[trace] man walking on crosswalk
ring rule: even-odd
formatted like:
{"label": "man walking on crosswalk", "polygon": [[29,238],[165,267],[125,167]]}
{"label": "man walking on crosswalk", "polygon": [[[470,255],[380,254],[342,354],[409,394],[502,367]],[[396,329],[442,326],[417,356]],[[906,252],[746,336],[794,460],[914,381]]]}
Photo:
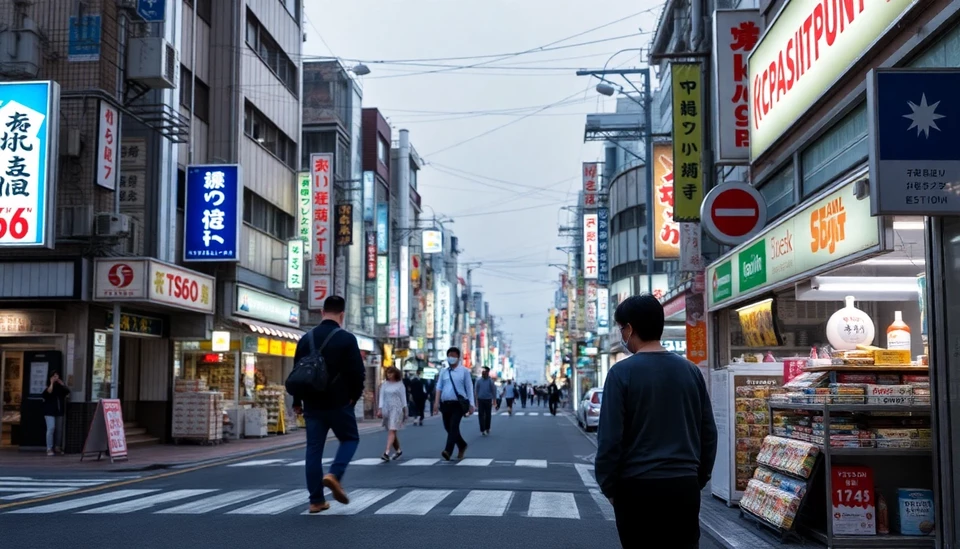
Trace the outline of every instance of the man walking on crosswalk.
{"label": "man walking on crosswalk", "polygon": [[476,406],[478,413],[481,435],[488,436],[490,432],[492,417],[492,411],[496,401],[497,389],[493,380],[489,375],[490,370],[487,366],[482,369],[482,377],[476,381],[475,388]]}
{"label": "man walking on crosswalk", "polygon": [[460,426],[462,419],[475,411],[474,402],[473,386],[469,369],[460,366],[461,352],[457,347],[451,347],[447,353],[448,367],[443,369],[437,376],[436,395],[436,401],[439,406],[447,436],[445,448],[441,455],[447,461],[451,460],[453,450],[455,446],[459,449],[457,460],[463,459],[467,446],[466,442],[461,435]]}

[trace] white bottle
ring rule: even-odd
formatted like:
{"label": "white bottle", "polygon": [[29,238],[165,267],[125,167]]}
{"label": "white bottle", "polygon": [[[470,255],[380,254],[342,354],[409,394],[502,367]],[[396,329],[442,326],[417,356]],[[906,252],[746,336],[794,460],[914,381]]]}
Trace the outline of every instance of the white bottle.
{"label": "white bottle", "polygon": [[887,329],[887,348],[893,350],[911,350],[911,335],[909,326],[902,320],[902,311],[895,311],[895,320]]}

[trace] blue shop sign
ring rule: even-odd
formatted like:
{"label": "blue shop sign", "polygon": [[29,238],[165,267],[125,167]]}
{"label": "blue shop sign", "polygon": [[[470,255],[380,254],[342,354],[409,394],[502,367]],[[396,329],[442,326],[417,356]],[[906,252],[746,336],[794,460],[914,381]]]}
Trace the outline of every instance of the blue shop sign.
{"label": "blue shop sign", "polygon": [[388,203],[381,202],[377,204],[377,221],[376,225],[377,231],[377,243],[378,255],[389,254],[388,214]]}
{"label": "blue shop sign", "polygon": [[138,0],[137,5],[137,13],[147,22],[163,22],[165,15],[165,0]]}
{"label": "blue shop sign", "polygon": [[197,165],[188,167],[186,185],[184,223],[184,261],[238,261],[242,207],[242,187],[240,165]]}
{"label": "blue shop sign", "polygon": [[68,62],[82,62],[99,61],[101,52],[101,15],[85,15],[81,17],[71,16],[69,20],[68,41]]}

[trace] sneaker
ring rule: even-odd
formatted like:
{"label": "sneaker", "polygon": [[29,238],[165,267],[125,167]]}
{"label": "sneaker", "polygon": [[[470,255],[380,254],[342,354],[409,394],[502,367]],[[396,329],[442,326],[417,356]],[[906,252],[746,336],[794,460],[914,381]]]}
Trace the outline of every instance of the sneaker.
{"label": "sneaker", "polygon": [[309,505],[308,512],[310,514],[316,514],[329,509],[331,504],[328,502],[323,502],[321,503],[312,503]]}
{"label": "sneaker", "polygon": [[342,487],[338,479],[332,474],[328,474],[323,477],[322,486],[330,489],[333,495],[335,500],[342,504],[349,504],[349,498],[348,496]]}
{"label": "sneaker", "polygon": [[53,450],[48,450],[46,454],[48,456],[55,456],[55,454]]}

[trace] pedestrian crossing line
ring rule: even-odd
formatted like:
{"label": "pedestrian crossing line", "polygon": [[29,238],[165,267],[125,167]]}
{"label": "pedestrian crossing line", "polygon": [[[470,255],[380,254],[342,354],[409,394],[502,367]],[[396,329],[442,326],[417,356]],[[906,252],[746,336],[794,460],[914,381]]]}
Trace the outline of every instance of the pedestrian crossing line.
{"label": "pedestrian crossing line", "polygon": [[524,412],[517,412],[513,415],[519,416],[523,416],[527,414]]}
{"label": "pedestrian crossing line", "polygon": [[183,489],[154,495],[117,503],[103,507],[95,508],[80,512],[83,514],[125,514],[145,510],[160,504],[214,492],[214,489]]}
{"label": "pedestrian crossing line", "polygon": [[469,492],[457,507],[451,512],[451,516],[469,516],[500,517],[505,513],[514,497],[514,491],[478,490],[474,490]]}
{"label": "pedestrian crossing line", "polygon": [[413,458],[408,460],[400,462],[399,466],[430,466],[434,465],[440,461],[439,458]]}
{"label": "pedestrian crossing line", "polygon": [[263,459],[259,460],[253,460],[244,462],[236,463],[228,465],[228,467],[240,467],[257,466],[277,464],[281,463],[285,461],[284,459]]}
{"label": "pedestrian crossing line", "polygon": [[379,458],[362,458],[352,461],[351,461],[350,465],[366,466],[379,465],[384,462]]}
{"label": "pedestrian crossing line", "polygon": [[272,489],[264,490],[240,490],[224,493],[156,512],[155,514],[202,514],[271,494],[277,490]]}
{"label": "pedestrian crossing line", "polygon": [[394,493],[395,489],[359,489],[350,493],[350,505],[343,505],[337,502],[331,502],[331,508],[321,514],[323,515],[332,515],[336,516],[355,515],[365,510],[378,502]]}
{"label": "pedestrian crossing line", "polygon": [[478,467],[489,466],[493,461],[492,459],[484,458],[466,458],[461,460],[457,464],[457,466],[467,466]]}
{"label": "pedestrian crossing line", "polygon": [[605,519],[609,521],[615,520],[615,513],[613,507],[608,500],[599,489],[590,489],[589,491],[593,499],[601,511]]}
{"label": "pedestrian crossing line", "polygon": [[63,512],[128,498],[154,493],[158,491],[154,489],[127,489],[65,501],[34,507],[19,509],[8,512],[8,514],[49,514]]}
{"label": "pedestrian crossing line", "polygon": [[519,459],[515,461],[515,466],[522,467],[543,468],[547,468],[548,464],[547,460],[525,459]]}
{"label": "pedestrian crossing line", "polygon": [[407,493],[395,501],[390,503],[376,511],[375,514],[382,515],[408,515],[421,516],[425,515],[432,509],[454,492],[451,490],[429,490],[417,489]]}
{"label": "pedestrian crossing line", "polygon": [[[306,460],[295,461],[290,463],[282,464],[277,465],[284,465],[290,467],[301,467],[305,466]],[[331,464],[334,460],[334,458],[323,458],[321,462],[322,465],[327,465]]]}
{"label": "pedestrian crossing line", "polygon": [[532,492],[527,516],[533,518],[580,519],[580,513],[573,493],[554,492]]}
{"label": "pedestrian crossing line", "polygon": [[532,416],[539,416],[539,412],[531,412],[527,415]]}
{"label": "pedestrian crossing line", "polygon": [[112,482],[118,479],[92,478],[47,478],[39,479],[30,477],[12,476],[0,477],[0,501],[14,501],[54,495],[92,487],[108,482]]}
{"label": "pedestrian crossing line", "polygon": [[599,488],[594,476],[594,465],[578,464],[574,464],[574,466],[586,488]]}
{"label": "pedestrian crossing line", "polygon": [[227,514],[236,515],[277,515],[299,506],[306,506],[309,501],[309,493],[303,489],[298,489],[275,496],[263,501],[259,502],[228,512]]}

